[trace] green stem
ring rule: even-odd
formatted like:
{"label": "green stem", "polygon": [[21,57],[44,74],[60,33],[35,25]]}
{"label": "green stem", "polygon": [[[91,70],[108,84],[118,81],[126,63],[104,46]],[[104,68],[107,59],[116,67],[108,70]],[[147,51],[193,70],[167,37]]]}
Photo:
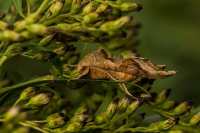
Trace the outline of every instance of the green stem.
{"label": "green stem", "polygon": [[22,87],[38,83],[47,82],[55,80],[53,79],[55,78],[51,75],[44,75],[46,76],[42,76],[28,81],[24,82],[11,86],[3,88],[0,89],[0,94],[2,94],[9,91]]}

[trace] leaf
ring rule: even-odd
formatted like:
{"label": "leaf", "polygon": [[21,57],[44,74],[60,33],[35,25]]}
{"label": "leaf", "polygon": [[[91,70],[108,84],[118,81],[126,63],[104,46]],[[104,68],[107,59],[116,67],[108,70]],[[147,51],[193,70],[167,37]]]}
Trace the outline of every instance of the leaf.
{"label": "leaf", "polygon": [[23,0],[13,0],[14,6],[15,4],[16,9],[20,16],[25,17],[23,13],[23,9],[22,6]]}
{"label": "leaf", "polygon": [[131,57],[126,59],[118,58],[113,58],[109,55],[102,49],[98,49],[98,50],[85,56],[79,63],[77,66],[77,70],[80,74],[80,78],[86,75],[88,75],[93,79],[109,79],[121,81],[136,81],[140,80],[144,78],[151,79],[155,79],[162,78],[174,75],[177,73],[174,71],[166,71],[162,69],[164,69],[164,65],[155,65],[148,60],[143,58],[137,57]]}

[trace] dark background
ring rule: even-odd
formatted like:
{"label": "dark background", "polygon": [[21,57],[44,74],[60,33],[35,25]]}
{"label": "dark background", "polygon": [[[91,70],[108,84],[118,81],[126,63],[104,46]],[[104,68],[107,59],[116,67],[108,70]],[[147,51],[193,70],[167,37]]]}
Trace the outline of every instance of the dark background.
{"label": "dark background", "polygon": [[177,99],[183,100],[188,99],[195,101],[196,105],[200,103],[200,45],[200,0],[138,0],[144,7],[143,11],[136,15],[138,19],[143,24],[142,28],[140,32],[140,38],[141,42],[139,48],[139,52],[145,57],[152,59],[156,63],[163,64],[167,64],[169,69],[173,69],[177,70],[177,75],[174,77],[162,80],[156,82],[154,88],[160,89],[167,88],[172,88],[173,92],[172,96]]}

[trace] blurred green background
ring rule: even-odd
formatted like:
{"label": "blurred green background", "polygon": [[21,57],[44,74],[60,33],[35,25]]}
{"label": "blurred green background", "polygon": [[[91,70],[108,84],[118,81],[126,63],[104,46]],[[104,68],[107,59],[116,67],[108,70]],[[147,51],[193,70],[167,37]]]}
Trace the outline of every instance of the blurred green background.
{"label": "blurred green background", "polygon": [[139,48],[139,52],[145,57],[152,59],[155,63],[166,64],[170,67],[168,68],[177,70],[177,75],[171,78],[157,81],[154,88],[161,89],[164,87],[168,87],[173,89],[173,93],[172,96],[177,99],[181,100],[187,99],[194,100],[196,105],[200,103],[200,0],[138,0],[144,7],[143,11],[140,12],[137,16],[139,21],[142,22],[142,28],[140,32],[140,38],[141,42]]}

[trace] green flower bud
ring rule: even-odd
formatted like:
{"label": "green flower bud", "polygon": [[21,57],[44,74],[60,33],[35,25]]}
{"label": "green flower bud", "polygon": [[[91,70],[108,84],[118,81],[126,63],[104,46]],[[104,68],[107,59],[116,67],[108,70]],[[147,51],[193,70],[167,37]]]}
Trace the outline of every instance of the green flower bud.
{"label": "green flower bud", "polygon": [[160,104],[164,102],[169,96],[171,91],[171,89],[167,89],[163,90],[161,93],[160,91],[160,95],[159,93],[155,100],[155,104]]}
{"label": "green flower bud", "polygon": [[158,131],[167,130],[174,126],[176,123],[177,122],[173,119],[169,119],[167,120],[161,121],[153,123],[150,125],[149,129],[151,129],[155,131]]}
{"label": "green flower bud", "polygon": [[119,9],[122,11],[138,11],[142,9],[142,6],[139,4],[131,2],[131,4],[129,1],[128,3],[124,3],[120,4]]}
{"label": "green flower bud", "polygon": [[129,106],[127,108],[126,113],[130,114],[134,112],[141,104],[141,101],[137,100],[132,102],[131,102]]}
{"label": "green flower bud", "polygon": [[108,7],[108,5],[106,4],[100,4],[98,8],[96,9],[96,13],[99,13],[97,14],[104,12]]}
{"label": "green flower bud", "polygon": [[125,97],[121,99],[118,103],[118,111],[120,112],[124,112],[127,108],[130,102],[130,99],[127,97]]}
{"label": "green flower bud", "polygon": [[51,17],[57,16],[60,12],[63,6],[63,3],[59,0],[58,0],[54,1],[54,2],[49,9],[50,13],[51,13]]}
{"label": "green flower bud", "polygon": [[57,128],[63,126],[65,123],[64,117],[63,117],[58,113],[54,114],[53,114],[49,116],[48,115],[47,122],[47,126],[50,128]]}
{"label": "green flower bud", "polygon": [[181,115],[188,112],[192,107],[191,104],[191,102],[186,102],[188,101],[184,102],[183,102],[180,104],[174,109],[172,113],[175,115]]}
{"label": "green flower bud", "polygon": [[79,132],[83,125],[83,122],[88,118],[88,114],[86,113],[88,109],[87,109],[85,105],[83,105],[79,108],[78,108],[74,115],[68,123],[67,126],[64,131],[69,132]]}
{"label": "green flower bud", "polygon": [[32,37],[32,35],[29,31],[25,30],[27,31],[22,31],[20,34],[23,38],[28,39]]}
{"label": "green flower bud", "polygon": [[91,13],[89,14],[85,16],[84,15],[83,22],[83,23],[88,24],[92,23],[96,21],[97,21],[98,17],[99,17],[97,13]]}
{"label": "green flower bud", "polygon": [[16,41],[20,40],[20,35],[16,32],[10,30],[6,30],[2,32],[0,32],[0,41]]}
{"label": "green flower bud", "polygon": [[191,118],[189,123],[192,125],[196,125],[200,123],[200,112],[196,114]]}
{"label": "green flower bud", "polygon": [[49,103],[50,102],[50,98],[48,94],[44,93],[39,93],[41,94],[38,94],[31,98],[27,104],[25,105],[28,107],[37,107],[45,105]]}
{"label": "green flower bud", "polygon": [[35,91],[33,87],[29,87],[24,90],[23,91],[20,95],[19,100],[21,101],[26,100],[30,98],[35,95],[36,92]]}
{"label": "green flower bud", "polygon": [[5,30],[8,26],[8,24],[6,22],[0,21],[0,30]]}
{"label": "green flower bud", "polygon": [[82,14],[86,15],[84,14],[88,14],[94,11],[96,7],[96,3],[92,1],[93,2],[89,2],[84,8],[83,7]]}
{"label": "green flower bud", "polygon": [[106,117],[111,118],[117,110],[118,104],[118,99],[115,100],[111,103],[109,104],[105,113]]}
{"label": "green flower bud", "polygon": [[26,18],[26,19],[21,21],[17,21],[14,25],[16,31],[21,31],[27,27],[27,25],[29,25],[37,21],[38,16],[36,15],[38,14],[31,14],[31,15]]}
{"label": "green flower bud", "polygon": [[72,4],[71,8],[70,13],[74,14],[78,13],[81,9],[81,0],[73,0],[72,3]]}
{"label": "green flower bud", "polygon": [[28,26],[27,25],[27,30],[32,33],[35,34],[42,35],[46,33],[47,33],[47,27],[41,24],[32,24]]}
{"label": "green flower bud", "polygon": [[161,105],[160,105],[162,109],[167,110],[168,110],[174,107],[175,103],[175,101],[172,101],[168,100],[166,101]]}
{"label": "green flower bud", "polygon": [[37,45],[41,46],[45,46],[49,43],[51,43],[49,42],[53,39],[54,35],[49,35],[45,37],[39,42],[39,44]]}
{"label": "green flower bud", "polygon": [[110,21],[105,23],[100,26],[100,30],[101,30],[108,33],[112,35],[113,33],[114,32],[118,30],[128,23],[130,21],[130,17],[126,16],[125,16],[123,17],[122,17],[114,21]]}

